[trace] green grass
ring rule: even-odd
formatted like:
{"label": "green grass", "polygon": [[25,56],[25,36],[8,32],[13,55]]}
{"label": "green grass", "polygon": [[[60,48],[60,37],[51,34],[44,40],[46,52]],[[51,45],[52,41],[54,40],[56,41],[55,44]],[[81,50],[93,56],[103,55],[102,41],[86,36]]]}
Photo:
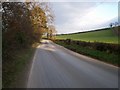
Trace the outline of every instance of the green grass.
{"label": "green grass", "polygon": [[113,43],[118,43],[118,37],[113,33],[111,29],[107,28],[109,29],[105,29],[98,31],[90,32],[82,33],[72,34],[64,35],[56,36],[56,39],[69,39],[67,38],[75,40],[87,41],[88,43],[88,41],[93,42],[97,41],[96,42]]}
{"label": "green grass", "polygon": [[73,44],[69,45],[63,42],[59,41],[56,41],[54,42],[65,47],[78,53],[92,57],[100,60],[114,65],[118,66],[118,55],[113,53],[106,53],[106,52],[93,49],[91,49],[87,47],[83,47],[79,45]]}
{"label": "green grass", "polygon": [[12,86],[12,84],[16,83],[17,81],[17,79],[19,75],[24,69],[26,67],[27,63],[29,63],[32,58],[33,55],[36,49],[35,47],[31,47],[29,48],[18,50],[17,50],[14,52],[12,53],[14,53],[13,60],[11,60],[5,63],[3,63],[3,70],[2,75],[3,73],[2,81],[3,79],[2,87],[4,88],[8,88]]}

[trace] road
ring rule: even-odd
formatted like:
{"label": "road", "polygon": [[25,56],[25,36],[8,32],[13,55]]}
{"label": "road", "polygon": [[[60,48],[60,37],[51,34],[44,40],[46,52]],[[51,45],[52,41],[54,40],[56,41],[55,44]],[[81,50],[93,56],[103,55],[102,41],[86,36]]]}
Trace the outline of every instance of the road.
{"label": "road", "polygon": [[38,46],[36,51],[35,54],[30,72],[28,80],[27,88],[117,88],[118,86],[118,68],[109,64],[107,64],[105,63],[89,57],[79,54],[76,53],[67,49],[52,42],[47,40],[42,41],[42,45]]}

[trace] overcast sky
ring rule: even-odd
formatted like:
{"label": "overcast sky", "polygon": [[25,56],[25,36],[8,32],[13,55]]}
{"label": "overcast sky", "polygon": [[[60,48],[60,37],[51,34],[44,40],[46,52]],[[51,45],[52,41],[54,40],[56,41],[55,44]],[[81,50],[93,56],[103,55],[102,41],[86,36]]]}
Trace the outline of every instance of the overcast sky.
{"label": "overcast sky", "polygon": [[[58,32],[59,33],[68,33],[81,32],[90,30],[94,30],[100,28],[105,28],[110,26],[108,25],[112,22],[118,22],[118,1],[120,0],[28,0],[30,1],[49,2],[47,1],[51,2],[51,5],[55,15],[55,23],[56,29]],[[8,0],[11,1],[27,1],[25,0]]]}
{"label": "overcast sky", "polygon": [[59,34],[60,33],[70,33],[86,31],[91,30],[95,30],[93,29],[108,27],[110,22],[112,22],[117,21],[118,13],[118,3],[116,2],[52,2],[52,6],[55,16],[55,22],[56,28]]}

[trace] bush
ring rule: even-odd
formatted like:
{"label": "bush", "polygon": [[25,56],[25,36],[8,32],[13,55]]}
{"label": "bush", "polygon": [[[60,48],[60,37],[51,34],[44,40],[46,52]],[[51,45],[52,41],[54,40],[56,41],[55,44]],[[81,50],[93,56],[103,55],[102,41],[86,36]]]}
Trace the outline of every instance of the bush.
{"label": "bush", "polygon": [[120,53],[120,48],[119,44],[111,44],[105,43],[95,42],[91,42],[79,41],[68,39],[64,40],[58,40],[64,42],[69,45],[71,44],[75,44],[83,47],[87,47],[95,50],[103,51],[109,53],[116,53],[116,54]]}

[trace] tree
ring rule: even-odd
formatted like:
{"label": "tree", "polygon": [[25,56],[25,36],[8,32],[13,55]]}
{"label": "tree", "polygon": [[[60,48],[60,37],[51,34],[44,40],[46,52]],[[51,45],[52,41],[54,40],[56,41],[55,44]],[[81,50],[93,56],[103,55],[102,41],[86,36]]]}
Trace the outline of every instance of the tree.
{"label": "tree", "polygon": [[114,23],[115,27],[118,26],[120,25],[118,24],[120,23],[116,22]]}
{"label": "tree", "polygon": [[7,39],[16,39],[14,43],[17,44],[21,45],[22,43],[22,46],[24,42],[24,45],[28,45],[26,44],[29,43],[27,44],[32,43],[33,39],[32,41],[33,34],[32,36],[33,30],[30,19],[30,12],[27,8],[25,4],[21,2],[5,2],[7,3],[3,3],[3,16],[2,14],[3,18],[3,34],[5,34]]}
{"label": "tree", "polygon": [[50,6],[50,3],[42,3],[45,4],[44,7],[45,5],[44,10],[46,12],[47,20],[47,30],[46,34],[48,39],[52,39],[55,35],[56,32],[54,23],[55,19],[55,16]]}
{"label": "tree", "polygon": [[47,30],[47,17],[43,8],[44,5],[41,3],[33,2],[29,4],[28,7],[30,7],[31,14],[31,18],[30,16],[32,23],[32,24],[34,28],[35,38],[38,40],[36,41],[40,41],[40,40],[43,34],[45,34]]}
{"label": "tree", "polygon": [[12,56],[13,53],[16,49],[25,48],[29,46],[34,42],[33,37],[33,30],[32,25],[30,19],[30,12],[27,8],[25,4],[21,2],[6,2],[2,3],[2,5],[3,10],[2,13],[2,44],[3,56],[2,56],[4,61],[2,62],[6,62],[8,60],[13,60],[11,56]]}
{"label": "tree", "polygon": [[114,23],[111,23],[109,25],[111,29],[113,27]]}
{"label": "tree", "polygon": [[118,36],[119,34],[120,36],[120,32],[118,28],[119,28],[119,23],[117,22],[113,22],[115,23],[110,23],[110,26],[113,33]]}
{"label": "tree", "polygon": [[50,25],[48,29],[47,36],[48,39],[55,39],[55,36],[57,32],[55,29],[55,26],[54,25]]}

